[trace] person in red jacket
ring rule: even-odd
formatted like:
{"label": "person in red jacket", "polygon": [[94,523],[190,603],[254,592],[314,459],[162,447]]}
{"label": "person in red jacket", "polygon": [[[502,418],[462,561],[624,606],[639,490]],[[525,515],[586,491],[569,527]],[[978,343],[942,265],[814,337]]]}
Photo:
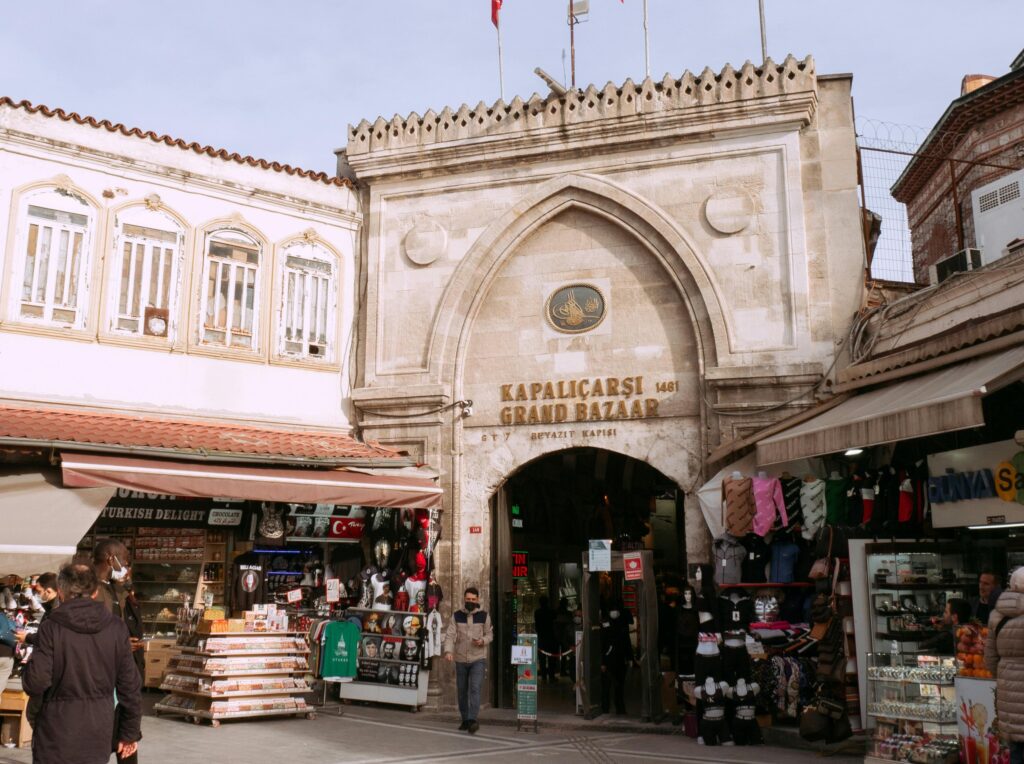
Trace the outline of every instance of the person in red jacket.
{"label": "person in red jacket", "polygon": [[122,759],[135,754],[141,734],[141,680],[133,658],[127,626],[96,599],[98,580],[92,568],[86,565],[72,564],[63,566],[58,576],[58,591],[61,603],[40,626],[34,651],[22,674],[23,689],[31,696],[43,698],[36,720],[32,742],[34,764],[107,764],[111,751],[111,732],[115,727],[115,703],[119,714],[117,754]]}

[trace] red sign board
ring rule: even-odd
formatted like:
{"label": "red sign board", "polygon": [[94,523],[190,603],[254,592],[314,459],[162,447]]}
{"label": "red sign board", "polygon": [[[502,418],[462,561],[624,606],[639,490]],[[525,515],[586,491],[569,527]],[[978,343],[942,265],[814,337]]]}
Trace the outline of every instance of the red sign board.
{"label": "red sign board", "polygon": [[470,526],[469,531],[472,534],[480,534],[482,531],[482,527],[480,526]]}
{"label": "red sign board", "polygon": [[624,576],[626,580],[638,580],[643,578],[643,565],[641,553],[637,552],[623,553]]}
{"label": "red sign board", "polygon": [[529,552],[515,551],[512,554],[512,574],[513,578],[527,578],[529,574]]}
{"label": "red sign board", "polygon": [[329,538],[335,538],[358,539],[362,537],[365,527],[365,518],[359,517],[355,518],[347,517],[335,517],[331,519],[329,529]]}

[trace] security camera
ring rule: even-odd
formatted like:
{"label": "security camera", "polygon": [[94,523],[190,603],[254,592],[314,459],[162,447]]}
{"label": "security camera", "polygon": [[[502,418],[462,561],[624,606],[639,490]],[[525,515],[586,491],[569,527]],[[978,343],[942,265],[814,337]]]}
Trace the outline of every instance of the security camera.
{"label": "security camera", "polygon": [[539,67],[536,67],[534,71],[549,87],[554,94],[560,97],[565,96],[568,90],[556,80]]}
{"label": "security camera", "polygon": [[462,410],[462,418],[468,418],[473,416],[473,403],[470,399],[464,402]]}

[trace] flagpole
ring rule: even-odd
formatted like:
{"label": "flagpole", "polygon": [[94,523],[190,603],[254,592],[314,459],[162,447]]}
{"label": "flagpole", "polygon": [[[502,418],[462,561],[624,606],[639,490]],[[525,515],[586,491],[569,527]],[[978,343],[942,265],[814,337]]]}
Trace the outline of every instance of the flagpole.
{"label": "flagpole", "polygon": [[643,20],[644,42],[645,70],[645,77],[650,78],[649,34],[648,27],[648,0],[643,0]]}
{"label": "flagpole", "polygon": [[500,23],[496,24],[498,55],[499,88],[499,95],[501,100],[504,101],[503,71],[502,50],[501,32]]}
{"label": "flagpole", "polygon": [[760,32],[761,36],[762,58],[762,62],[767,61],[768,56],[767,49],[766,34],[765,19],[764,0],[759,0],[759,6]]}

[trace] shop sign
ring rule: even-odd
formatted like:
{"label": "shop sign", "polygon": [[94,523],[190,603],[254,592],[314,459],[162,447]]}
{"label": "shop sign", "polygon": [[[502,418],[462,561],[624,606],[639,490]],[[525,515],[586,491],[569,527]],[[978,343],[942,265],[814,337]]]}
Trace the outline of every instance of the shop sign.
{"label": "shop sign", "polygon": [[522,551],[512,551],[512,574],[513,578],[528,578],[529,572],[529,553]]}
{"label": "shop sign", "polygon": [[533,661],[533,654],[531,645],[513,645],[511,648],[511,661],[513,665],[530,665]]}
{"label": "shop sign", "polygon": [[210,508],[207,524],[211,526],[237,526],[241,525],[243,516],[243,509]]}
{"label": "shop sign", "polygon": [[206,526],[239,526],[244,518],[244,510],[236,507],[223,507],[225,501],[206,498],[180,497],[170,495],[146,493],[119,488],[102,511],[99,520],[101,525],[124,526],[181,527],[200,528]]}
{"label": "shop sign", "polygon": [[[500,424],[508,426],[641,419],[658,417],[660,399],[651,396],[650,386],[641,375],[620,377],[600,377],[563,380],[546,380],[500,384],[499,397],[502,406],[499,413]],[[670,381],[655,384],[655,392],[668,393],[678,392],[678,382]]]}
{"label": "shop sign", "polygon": [[286,599],[288,603],[296,603],[301,602],[303,593],[301,589],[294,589],[286,592]]}
{"label": "shop sign", "polygon": [[590,572],[611,571],[611,550],[612,540],[589,540],[588,557],[588,567]]}
{"label": "shop sign", "polygon": [[625,580],[639,580],[643,578],[643,566],[642,557],[640,552],[630,552],[623,555],[624,576]]}
{"label": "shop sign", "polygon": [[936,527],[956,527],[974,525],[999,524],[1024,521],[1024,451],[1013,441],[1007,440],[928,456],[929,475],[928,494]]}

